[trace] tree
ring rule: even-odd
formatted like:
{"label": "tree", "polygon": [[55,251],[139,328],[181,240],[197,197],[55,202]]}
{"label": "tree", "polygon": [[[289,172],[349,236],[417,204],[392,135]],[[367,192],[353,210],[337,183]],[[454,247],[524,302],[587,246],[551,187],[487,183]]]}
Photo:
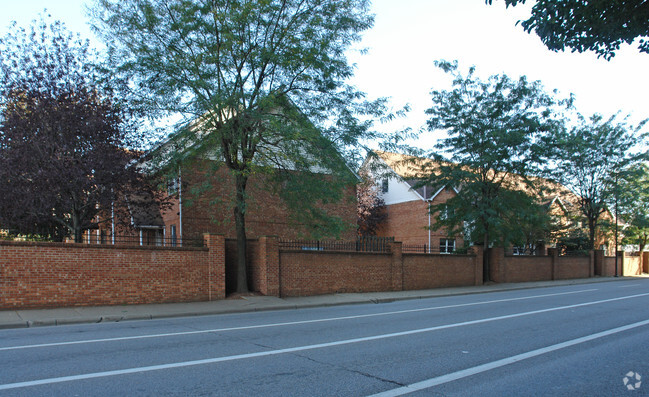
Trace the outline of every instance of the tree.
{"label": "tree", "polygon": [[228,169],[234,180],[234,216],[238,243],[237,292],[246,292],[246,186],[251,175],[264,173],[286,201],[303,208],[292,213],[327,218],[321,203],[340,199],[341,184],[352,183],[347,162],[361,157],[355,151],[362,140],[377,137],[369,133],[370,121],[359,121],[358,114],[374,115],[383,110],[383,102],[365,103],[362,95],[344,82],[354,72],[344,53],[373,22],[368,0],[267,0],[261,1],[239,0],[98,0],[94,13],[97,31],[105,38],[117,76],[121,76],[141,93],[140,102],[146,111],[180,113],[196,121],[176,137],[185,157],[210,154]]}
{"label": "tree", "polygon": [[380,195],[376,184],[368,172],[361,171],[360,175],[362,180],[357,186],[358,214],[357,212],[358,236],[375,236],[382,223],[387,219],[387,212],[384,200]]}
{"label": "tree", "polygon": [[646,134],[640,133],[645,121],[634,127],[624,121],[616,121],[616,115],[606,119],[597,114],[587,119],[578,114],[576,125],[560,128],[547,138],[548,162],[551,168],[546,171],[548,175],[577,194],[579,200],[576,204],[588,227],[588,242],[587,249],[594,249],[597,231],[602,222],[602,215],[607,212],[614,202],[617,182],[624,178],[631,168],[646,157],[646,153],[638,149],[643,144]]}
{"label": "tree", "polygon": [[[522,21],[521,25],[528,33],[534,31],[551,51],[562,51],[567,47],[577,52],[594,51],[598,56],[610,60],[623,43],[631,44],[635,39],[639,38],[638,50],[649,54],[649,4],[644,0],[570,0],[566,1],[544,0],[536,0],[532,8],[532,13],[529,19]],[[507,6],[513,6],[526,3],[526,0],[504,0]],[[486,4],[491,4],[493,0],[486,0]]]}
{"label": "tree", "polygon": [[[533,172],[537,153],[536,143],[540,135],[549,131],[555,126],[552,109],[557,104],[553,97],[544,92],[539,82],[528,82],[524,76],[515,81],[504,75],[494,75],[484,81],[475,76],[475,68],[471,68],[465,77],[459,72],[457,62],[437,61],[436,65],[453,77],[453,89],[432,92],[433,106],[425,112],[429,115],[428,130],[444,129],[449,137],[440,140],[434,147],[440,152],[429,154],[435,164],[425,164],[425,168],[435,170],[424,183],[434,186],[455,188],[460,193],[445,203],[452,211],[446,211],[438,206],[431,206],[431,212],[450,214],[436,219],[451,235],[468,234],[469,241],[481,241],[487,251],[491,243],[504,244],[513,241],[512,228],[506,226],[507,219],[523,217],[527,213],[536,211],[533,180],[525,177]],[[485,253],[484,272],[485,281],[489,279],[489,255]]]}
{"label": "tree", "polygon": [[628,244],[637,245],[640,253],[644,252],[649,240],[649,170],[647,164],[643,163],[631,168],[624,178],[620,181],[618,189],[620,212],[626,223],[623,233],[624,234],[623,243]]}
{"label": "tree", "polygon": [[134,152],[125,150],[126,146],[133,147],[125,123],[126,113],[110,95],[109,90],[97,84],[98,78],[91,66],[92,57],[88,44],[75,37],[59,22],[48,23],[43,19],[29,31],[14,27],[13,33],[0,40],[0,192],[0,225],[22,234],[38,234],[59,240],[72,234],[76,242],[81,242],[83,231],[96,225],[99,210],[108,208],[127,187],[133,187],[139,183],[140,177],[135,168],[127,166],[134,156]]}

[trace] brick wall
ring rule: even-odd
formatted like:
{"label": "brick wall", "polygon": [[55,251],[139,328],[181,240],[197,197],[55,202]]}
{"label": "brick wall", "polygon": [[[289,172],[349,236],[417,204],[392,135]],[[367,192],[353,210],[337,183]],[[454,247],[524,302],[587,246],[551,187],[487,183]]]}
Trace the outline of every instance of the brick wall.
{"label": "brick wall", "polygon": [[50,243],[0,242],[0,308],[4,309],[127,304],[203,301],[223,298],[225,294],[224,264],[225,260],[223,236],[206,236],[206,248],[181,248],[135,247]]}
{"label": "brick wall", "polygon": [[[649,254],[641,256],[629,256],[623,251],[618,252],[617,269],[617,275],[622,276],[632,276],[642,274],[644,268],[649,261]],[[601,250],[597,250],[595,253],[595,274],[597,275],[610,277],[615,275],[615,256],[605,256],[605,252]]]}
{"label": "brick wall", "polygon": [[442,287],[477,285],[482,284],[482,254],[480,248],[472,255],[434,255],[402,254],[400,242],[392,243],[390,253],[345,252],[286,250],[280,250],[275,237],[261,237],[255,253],[261,258],[251,261],[251,274],[255,275],[251,283],[256,291],[275,296],[304,296],[334,293],[393,291]]}
{"label": "brick wall", "polygon": [[279,251],[279,259],[280,287],[278,292],[283,296],[304,296],[334,293],[338,293],[388,291],[392,290],[391,274],[392,258],[390,254],[297,251]]}
{"label": "brick wall", "polygon": [[540,281],[563,279],[584,278],[592,277],[595,273],[596,265],[595,253],[593,251],[590,255],[582,256],[559,256],[557,249],[548,249],[548,256],[529,256],[505,255],[503,248],[494,247],[490,249],[490,260],[491,280],[502,283]]}
{"label": "brick wall", "polygon": [[476,271],[475,257],[471,255],[437,255],[415,254],[403,254],[403,290],[414,290],[447,287],[464,286],[475,285]]}
{"label": "brick wall", "polygon": [[626,256],[625,254],[624,259],[623,271],[622,276],[627,276],[642,275],[642,261],[640,256]]}
{"label": "brick wall", "polygon": [[557,258],[557,264],[555,268],[555,274],[554,279],[588,278],[592,276],[590,269],[592,265],[592,260],[591,256],[561,256]]}
{"label": "brick wall", "polygon": [[504,267],[502,276],[504,279],[500,282],[518,282],[537,281],[552,280],[552,258],[547,256],[543,257],[539,256],[506,256],[503,258],[505,269]]}

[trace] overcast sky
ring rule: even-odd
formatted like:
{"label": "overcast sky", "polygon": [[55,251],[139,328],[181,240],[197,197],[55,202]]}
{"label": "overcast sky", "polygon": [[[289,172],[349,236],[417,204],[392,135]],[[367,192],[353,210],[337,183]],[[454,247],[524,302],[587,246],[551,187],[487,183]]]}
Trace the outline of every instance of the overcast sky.
{"label": "overcast sky", "polygon": [[[531,80],[541,80],[547,90],[558,89],[564,96],[575,93],[577,110],[587,115],[596,112],[609,115],[619,110],[624,114],[630,113],[634,122],[649,116],[645,98],[649,90],[649,55],[639,53],[635,47],[624,47],[612,61],[599,60],[593,53],[555,53],[547,50],[536,36],[525,33],[515,22],[529,14],[528,7],[505,8],[502,1],[494,0],[494,5],[488,7],[483,0],[373,0],[373,11],[376,15],[375,27],[364,34],[362,45],[368,49],[367,55],[350,54],[350,60],[358,65],[353,83],[372,97],[390,96],[396,107],[408,103],[413,107],[409,117],[398,122],[393,128],[408,126],[416,130],[425,124],[424,110],[429,107],[431,89],[449,87],[449,79],[434,68],[433,61],[439,59],[458,60],[463,69],[475,64],[479,76],[505,73],[514,78],[524,74]],[[46,7],[55,19],[63,20],[70,29],[92,39],[84,10],[85,0],[0,0],[0,33],[4,34],[10,21],[15,20],[25,27]],[[426,139],[433,141],[434,135],[428,135]]]}

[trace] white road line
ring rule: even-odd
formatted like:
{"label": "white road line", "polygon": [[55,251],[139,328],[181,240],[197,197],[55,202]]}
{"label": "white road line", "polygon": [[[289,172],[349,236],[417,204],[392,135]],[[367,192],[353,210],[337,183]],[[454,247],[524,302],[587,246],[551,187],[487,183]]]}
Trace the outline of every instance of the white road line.
{"label": "white road line", "polygon": [[432,327],[365,337],[337,341],[289,348],[242,354],[237,355],[174,363],[92,373],[68,376],[5,384],[0,384],[0,390],[5,390],[74,381],[139,373],[217,363],[245,359],[277,355],[345,345],[411,335],[446,329],[478,324],[556,311],[605,303],[635,298],[649,295],[648,293],[634,295],[603,300],[544,309],[494,317]]}
{"label": "white road line", "polygon": [[642,284],[629,284],[627,285],[618,286],[618,288],[625,288],[629,287],[638,286]]}
{"label": "white road line", "polygon": [[156,334],[124,337],[110,338],[50,343],[16,346],[0,347],[0,351],[50,347],[84,344],[99,343],[132,340],[156,338],[180,336],[232,331],[287,326],[345,320],[382,316],[437,310],[452,308],[507,302],[532,299],[565,295],[596,291],[598,289],[587,289],[576,291],[530,296],[469,303],[426,308],[415,309],[369,314],[299,321],[235,327],[203,330]]}
{"label": "white road line", "polygon": [[643,321],[612,329],[571,340],[542,348],[506,358],[481,365],[441,376],[369,396],[370,397],[393,397],[400,396],[433,387],[501,367],[527,359],[572,346],[597,339],[642,326],[649,325],[649,320]]}

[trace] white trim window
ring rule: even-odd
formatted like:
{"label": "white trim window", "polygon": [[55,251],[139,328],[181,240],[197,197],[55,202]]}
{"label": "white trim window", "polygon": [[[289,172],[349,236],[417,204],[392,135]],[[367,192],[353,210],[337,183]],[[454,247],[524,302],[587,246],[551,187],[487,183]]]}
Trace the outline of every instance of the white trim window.
{"label": "white trim window", "polygon": [[177,193],[178,193],[180,185],[179,180],[179,178],[173,178],[168,180],[167,185],[167,194],[171,196]]}
{"label": "white trim window", "polygon": [[440,253],[445,254],[449,254],[455,251],[456,244],[455,239],[440,239]]}

